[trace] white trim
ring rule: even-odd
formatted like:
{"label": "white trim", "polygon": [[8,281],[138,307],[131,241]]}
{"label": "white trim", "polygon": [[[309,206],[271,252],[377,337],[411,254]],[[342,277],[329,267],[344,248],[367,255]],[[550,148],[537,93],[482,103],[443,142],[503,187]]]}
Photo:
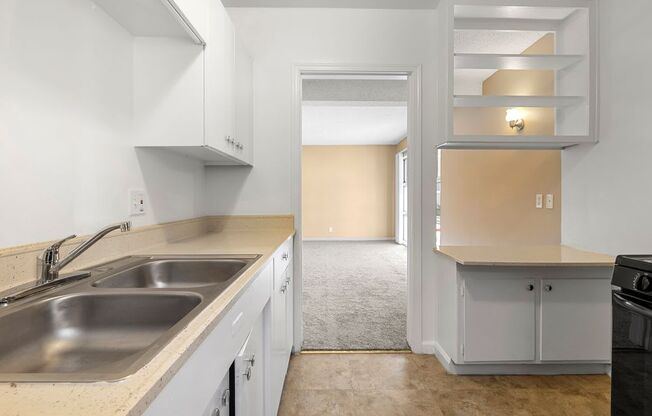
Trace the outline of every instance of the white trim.
{"label": "white trim", "polygon": [[290,164],[292,189],[291,194],[292,211],[294,215],[296,234],[294,252],[294,274],[295,278],[294,307],[295,314],[294,331],[295,336],[294,345],[299,346],[303,345],[302,253],[301,174],[301,135],[302,75],[309,75],[407,75],[409,88],[408,111],[408,135],[410,142],[408,149],[408,184],[408,263],[407,336],[408,343],[414,352],[423,352],[421,294],[422,280],[421,269],[421,174],[421,65],[312,64],[295,64],[291,72],[293,89],[291,117],[291,160]]}
{"label": "white trim", "polygon": [[304,237],[302,241],[394,241],[394,237]]}

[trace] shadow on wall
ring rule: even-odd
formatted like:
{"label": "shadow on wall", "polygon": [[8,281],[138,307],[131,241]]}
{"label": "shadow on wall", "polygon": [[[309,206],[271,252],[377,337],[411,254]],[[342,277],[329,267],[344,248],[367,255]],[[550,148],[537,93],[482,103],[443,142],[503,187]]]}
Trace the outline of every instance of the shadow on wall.
{"label": "shadow on wall", "polygon": [[[236,205],[252,172],[253,166],[208,166],[206,169],[207,178],[206,193],[206,205],[210,211],[206,215],[237,215],[236,209]],[[262,198],[259,202],[260,207],[266,206]],[[262,209],[257,213],[264,213]]]}
{"label": "shadow on wall", "polygon": [[136,154],[148,200],[147,214],[151,218],[153,223],[160,223],[192,218],[205,215],[205,177],[204,166],[200,161],[162,149],[136,148]]}

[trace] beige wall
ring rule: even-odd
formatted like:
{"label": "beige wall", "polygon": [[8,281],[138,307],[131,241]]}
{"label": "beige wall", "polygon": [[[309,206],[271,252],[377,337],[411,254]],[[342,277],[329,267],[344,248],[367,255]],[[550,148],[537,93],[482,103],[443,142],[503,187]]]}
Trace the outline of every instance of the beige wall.
{"label": "beige wall", "polygon": [[[442,152],[441,169],[441,245],[465,245],[558,244],[561,238],[561,151],[473,150],[446,150]],[[483,95],[554,95],[554,71],[514,71],[500,70],[484,81]],[[492,109],[462,108],[455,110],[455,128],[457,134],[514,134],[505,121],[505,108]],[[530,109],[525,109],[525,129],[522,134],[554,134],[554,112],[550,109]],[[554,53],[554,39],[552,35],[547,35],[523,53],[541,54]],[[535,197],[537,193],[554,195],[554,209],[535,209]]]}
{"label": "beige wall", "polygon": [[[487,150],[447,150],[442,152],[441,245],[499,245],[522,244],[560,244],[561,202],[561,159],[559,151]],[[535,197],[537,193],[554,195],[554,209],[535,209]]]}
{"label": "beige wall", "polygon": [[[303,146],[302,175],[302,217],[303,237],[308,238],[394,238],[394,187],[396,146],[392,145],[351,146]],[[329,227],[333,227],[333,232],[329,232]]]}

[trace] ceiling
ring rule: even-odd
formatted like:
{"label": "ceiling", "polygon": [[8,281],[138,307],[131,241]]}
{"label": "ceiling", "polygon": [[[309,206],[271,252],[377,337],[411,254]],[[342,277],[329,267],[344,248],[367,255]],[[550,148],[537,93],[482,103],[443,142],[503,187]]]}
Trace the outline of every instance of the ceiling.
{"label": "ceiling", "polygon": [[370,9],[433,9],[437,7],[439,0],[221,0],[226,7],[280,7],[303,8],[347,8]]}
{"label": "ceiling", "polygon": [[347,76],[319,78],[312,76],[304,79],[302,85],[303,104],[302,121],[304,145],[395,145],[407,135],[407,107],[408,91],[407,76],[396,77],[368,76],[363,79]]}
{"label": "ceiling", "polygon": [[407,104],[397,105],[393,104],[379,105],[358,105],[331,103],[314,105],[304,104],[302,111],[302,144],[307,145],[395,145],[407,135]]}

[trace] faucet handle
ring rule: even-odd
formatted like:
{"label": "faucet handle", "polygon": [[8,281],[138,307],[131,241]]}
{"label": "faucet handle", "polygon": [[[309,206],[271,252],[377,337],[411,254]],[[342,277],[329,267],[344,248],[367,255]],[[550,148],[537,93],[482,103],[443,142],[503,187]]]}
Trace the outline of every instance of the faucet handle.
{"label": "faucet handle", "polygon": [[58,262],[59,252],[61,245],[67,241],[77,237],[73,234],[54,243],[45,249],[43,253],[42,258],[43,262],[50,264],[55,264]]}

